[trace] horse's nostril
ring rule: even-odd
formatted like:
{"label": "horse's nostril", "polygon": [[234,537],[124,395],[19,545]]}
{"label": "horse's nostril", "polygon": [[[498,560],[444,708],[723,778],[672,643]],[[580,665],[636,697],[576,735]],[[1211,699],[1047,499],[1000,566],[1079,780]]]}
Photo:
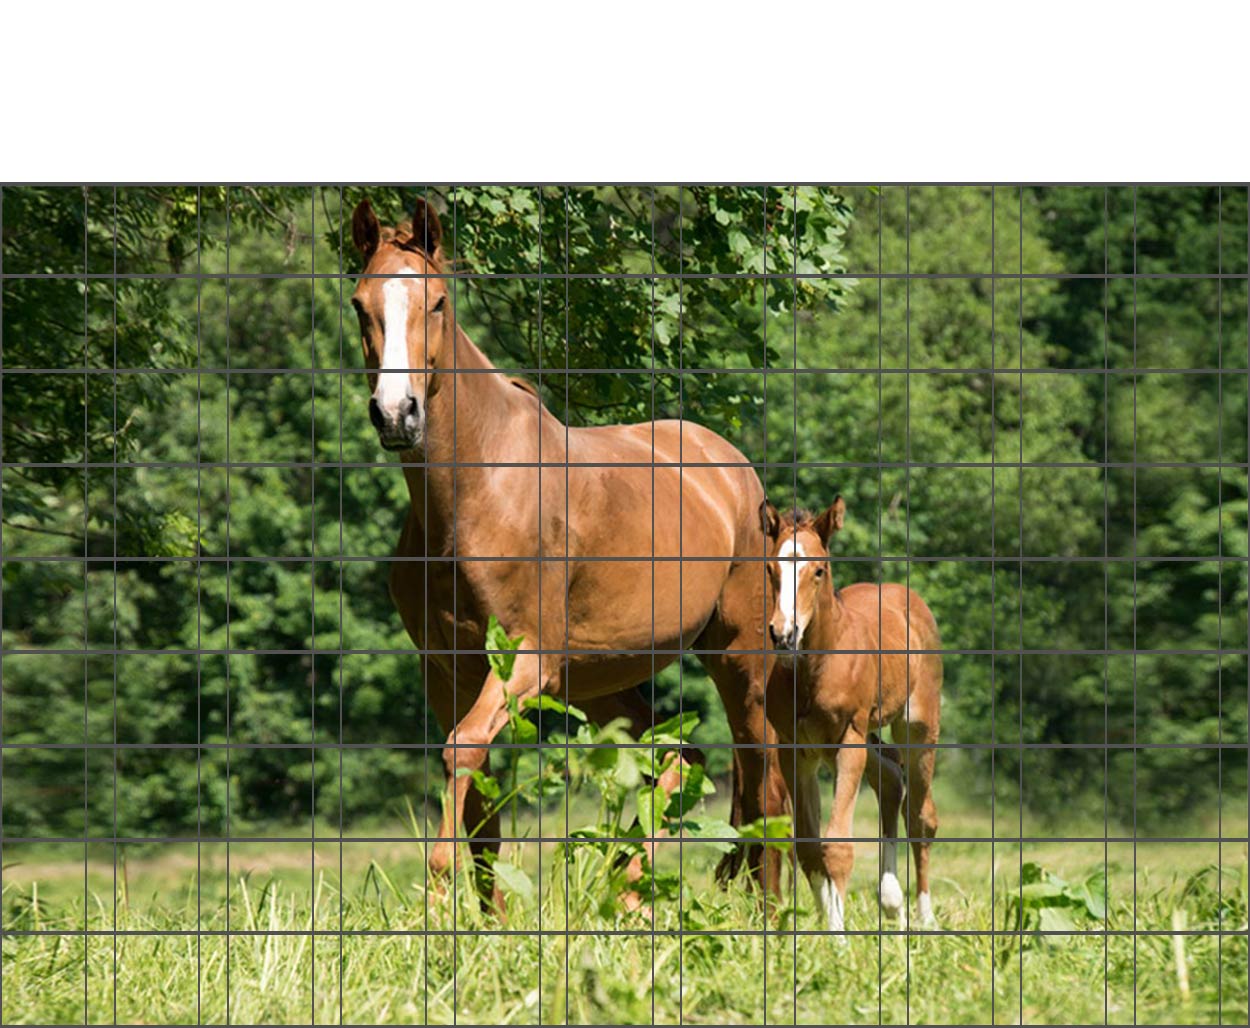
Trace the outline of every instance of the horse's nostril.
{"label": "horse's nostril", "polygon": [[383,428],[384,420],[380,406],[375,398],[371,398],[368,407],[369,418],[374,427],[379,431]]}
{"label": "horse's nostril", "polygon": [[405,416],[414,418],[418,415],[419,406],[417,398],[414,396],[407,397],[407,399]]}

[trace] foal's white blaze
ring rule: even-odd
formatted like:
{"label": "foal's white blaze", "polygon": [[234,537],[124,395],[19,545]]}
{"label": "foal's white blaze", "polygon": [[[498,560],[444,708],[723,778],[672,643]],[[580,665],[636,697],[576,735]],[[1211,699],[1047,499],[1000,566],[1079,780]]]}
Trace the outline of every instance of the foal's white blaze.
{"label": "foal's white blaze", "polygon": [[844,902],[830,875],[814,872],[809,875],[809,882],[817,903],[821,906],[825,913],[829,932],[841,934],[844,930]]}
{"label": "foal's white blaze", "polygon": [[385,415],[394,416],[400,406],[411,394],[407,369],[412,365],[408,350],[408,318],[410,291],[413,284],[409,276],[390,278],[383,285],[384,307],[384,344],[380,372],[374,396]]}
{"label": "foal's white blaze", "polygon": [[[796,602],[798,571],[801,566],[800,559],[807,556],[796,537],[791,536],[780,548],[777,555],[780,569],[780,587],[779,604],[784,620],[784,634],[788,636],[796,626]],[[798,626],[798,632],[800,639],[804,626]]]}
{"label": "foal's white blaze", "polygon": [[904,906],[904,895],[897,876],[897,844],[892,841],[883,842],[882,875],[879,890],[879,901],[884,913],[891,917],[896,917]]}

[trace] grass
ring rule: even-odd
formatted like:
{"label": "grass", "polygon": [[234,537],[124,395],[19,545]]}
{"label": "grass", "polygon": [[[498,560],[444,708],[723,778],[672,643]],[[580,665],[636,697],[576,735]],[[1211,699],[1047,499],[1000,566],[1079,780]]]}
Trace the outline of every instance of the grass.
{"label": "grass", "polygon": [[[339,1023],[530,1023],[539,1022],[606,1023],[1219,1023],[1247,1023],[1246,850],[1243,842],[1151,842],[1109,845],[1107,922],[1080,921],[1081,935],[1050,938],[976,935],[1006,925],[1025,860],[1075,881],[1104,867],[1103,825],[1083,826],[1097,842],[1025,845],[993,839],[991,818],[950,791],[939,796],[945,834],[974,840],[937,843],[934,856],[934,896],[941,932],[868,934],[841,942],[823,934],[805,886],[767,936],[759,902],[742,886],[723,891],[711,881],[716,854],[705,844],[663,845],[656,871],[682,870],[683,899],[657,902],[653,919],[605,903],[600,855],[583,847],[566,866],[551,844],[530,844],[504,853],[528,872],[512,897],[507,928],[479,912],[463,881],[452,896],[427,890],[422,844],[393,825],[393,842],[346,842],[338,844],[233,843],[228,874],[223,846],[174,845],[123,854],[115,884],[111,850],[91,854],[84,884],[83,849],[5,847],[4,928],[49,933],[6,936],[3,943],[3,1023],[113,1022],[146,1023]],[[859,844],[847,915],[850,930],[876,933],[875,843]],[[1195,934],[1182,937],[1189,993],[1181,992],[1173,919]],[[866,793],[857,820],[861,833],[871,828],[876,808]],[[564,830],[563,808],[544,814],[544,831]],[[1225,815],[1224,834],[1246,836],[1245,820],[1233,825]],[[1160,935],[1124,935],[1136,928]]]}

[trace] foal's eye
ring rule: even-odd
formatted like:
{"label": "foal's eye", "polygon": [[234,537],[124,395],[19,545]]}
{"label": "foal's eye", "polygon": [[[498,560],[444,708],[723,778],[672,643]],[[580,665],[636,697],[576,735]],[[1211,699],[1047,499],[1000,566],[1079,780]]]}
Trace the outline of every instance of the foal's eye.
{"label": "foal's eye", "polygon": [[815,577],[818,579],[824,577],[825,569],[822,567],[817,567],[815,570]]}
{"label": "foal's eye", "polygon": [[436,314],[443,312],[446,304],[446,294],[444,294],[436,303],[430,312]]}

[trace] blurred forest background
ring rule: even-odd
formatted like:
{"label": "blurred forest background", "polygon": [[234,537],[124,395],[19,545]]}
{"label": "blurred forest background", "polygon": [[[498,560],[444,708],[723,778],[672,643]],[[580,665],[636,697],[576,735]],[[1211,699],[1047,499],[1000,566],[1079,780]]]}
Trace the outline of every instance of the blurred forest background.
{"label": "blurred forest background", "polygon": [[[683,415],[728,435],[761,469],[774,502],[820,508],[841,492],[850,515],[836,546],[835,580],[907,579],[930,603],[950,654],[942,740],[971,746],[937,762],[966,794],[1023,804],[1043,816],[1106,809],[1111,823],[1159,825],[1247,788],[1247,194],[1243,188],[889,188],[879,189],[432,188],[455,259],[457,315],[470,335],[500,366],[525,369],[554,413],[576,425]],[[403,480],[370,428],[351,293],[350,211],[365,189],[3,189],[3,711],[3,829],[7,836],[222,834],[272,822],[362,823],[439,789],[441,728],[425,714],[419,664],[386,593],[386,567],[408,502]],[[729,741],[714,688],[691,660],[658,680],[659,714],[699,708],[702,742]],[[402,218],[417,190],[368,190],[385,223]],[[1132,749],[1131,744],[1234,744],[1238,749]],[[988,750],[987,742],[1074,744],[1074,748]],[[728,753],[711,749],[709,770],[726,773]],[[227,741],[263,749],[197,748]]]}

